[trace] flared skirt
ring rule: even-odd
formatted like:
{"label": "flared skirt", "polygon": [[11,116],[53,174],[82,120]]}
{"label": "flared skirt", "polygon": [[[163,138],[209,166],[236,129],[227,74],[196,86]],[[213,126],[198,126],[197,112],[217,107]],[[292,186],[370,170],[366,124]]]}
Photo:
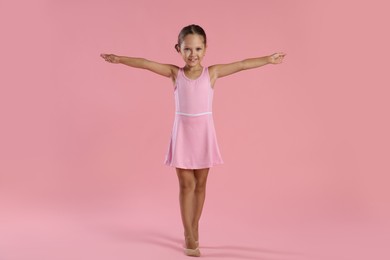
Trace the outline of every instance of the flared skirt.
{"label": "flared skirt", "polygon": [[221,156],[217,138],[212,114],[208,114],[197,116],[190,116],[178,114],[175,114],[174,122],[170,140],[166,154],[164,164],[169,166],[187,169],[201,169],[211,167],[219,164],[223,164],[224,162]]}

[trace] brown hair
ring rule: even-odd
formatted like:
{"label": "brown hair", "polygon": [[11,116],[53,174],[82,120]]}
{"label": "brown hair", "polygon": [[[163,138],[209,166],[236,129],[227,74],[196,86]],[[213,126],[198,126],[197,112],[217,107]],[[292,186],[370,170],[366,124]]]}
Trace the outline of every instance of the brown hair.
{"label": "brown hair", "polygon": [[181,44],[184,40],[185,36],[186,36],[189,34],[197,34],[203,37],[203,42],[206,46],[206,34],[202,27],[201,27],[198,25],[193,24],[185,27],[181,30],[178,36],[178,42],[175,46],[175,50],[178,52],[180,52],[180,48]]}

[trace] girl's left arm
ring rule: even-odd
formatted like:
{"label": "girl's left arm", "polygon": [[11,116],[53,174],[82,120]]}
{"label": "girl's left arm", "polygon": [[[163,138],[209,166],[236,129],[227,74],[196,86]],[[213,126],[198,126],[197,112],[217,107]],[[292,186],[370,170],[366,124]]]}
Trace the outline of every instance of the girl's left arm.
{"label": "girl's left arm", "polygon": [[212,71],[214,75],[215,79],[218,78],[224,77],[243,70],[251,69],[259,67],[268,64],[276,64],[281,63],[283,59],[286,54],[284,53],[274,53],[274,54],[267,56],[256,58],[251,58],[240,61],[227,64],[218,64],[211,66],[210,67],[210,71]]}

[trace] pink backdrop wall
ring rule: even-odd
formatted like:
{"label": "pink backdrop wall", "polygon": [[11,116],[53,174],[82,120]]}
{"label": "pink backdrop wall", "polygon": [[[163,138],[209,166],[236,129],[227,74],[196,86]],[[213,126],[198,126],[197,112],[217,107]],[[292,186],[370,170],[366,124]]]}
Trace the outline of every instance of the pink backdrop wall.
{"label": "pink backdrop wall", "polygon": [[388,58],[388,4],[384,1],[178,1],[1,1],[0,5],[1,51],[0,104],[0,231],[0,260],[23,259],[28,255],[43,259],[111,259],[125,259],[141,253],[138,259],[179,259],[182,234],[178,200],[178,183],[174,168],[163,165],[174,116],[173,88],[170,80],[149,72],[106,62],[98,55],[102,53],[139,57],[182,66],[183,62],[173,47],[181,28],[192,23],[200,24],[207,32],[209,45],[203,66],[283,52],[288,53],[283,63],[246,71],[217,80],[213,108],[218,139],[225,164],[211,168],[201,230],[205,257],[240,259],[288,259],[321,259],[390,259],[383,243],[390,233],[389,148],[390,143]]}

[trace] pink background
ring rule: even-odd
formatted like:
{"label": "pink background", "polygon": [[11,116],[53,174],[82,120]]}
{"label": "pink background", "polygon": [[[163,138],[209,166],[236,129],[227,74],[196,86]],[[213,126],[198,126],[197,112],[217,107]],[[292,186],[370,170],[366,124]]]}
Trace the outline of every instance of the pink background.
{"label": "pink background", "polygon": [[203,65],[229,62],[281,52],[288,53],[283,63],[246,71],[218,80],[216,84],[213,111],[218,139],[225,164],[210,169],[206,201],[200,227],[201,251],[205,259],[390,259],[390,254],[385,247],[390,239],[390,178],[389,69],[388,4],[384,1],[203,1],[110,1],[106,0],[52,1],[0,1],[1,52],[0,103],[0,260],[52,259],[185,259],[181,247],[183,232],[179,209],[176,169],[163,165],[174,117],[173,87],[169,79],[150,72],[105,62],[99,55],[105,53],[144,58],[183,66],[182,58],[173,50],[181,27],[194,23],[201,25],[207,33],[209,46]]}

